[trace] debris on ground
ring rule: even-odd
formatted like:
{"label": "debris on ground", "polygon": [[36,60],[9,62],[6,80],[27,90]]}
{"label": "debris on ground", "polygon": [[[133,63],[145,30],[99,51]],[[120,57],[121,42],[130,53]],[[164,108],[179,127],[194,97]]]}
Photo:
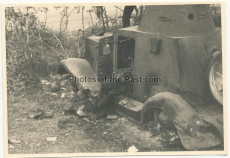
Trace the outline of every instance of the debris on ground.
{"label": "debris on ground", "polygon": [[46,80],[41,80],[41,84],[43,85],[43,88],[45,88],[49,86],[50,85],[52,84],[48,81]]}
{"label": "debris on ground", "polygon": [[118,119],[118,115],[107,115],[107,119],[114,120],[114,119]]}
{"label": "debris on ground", "polygon": [[58,122],[57,126],[61,129],[66,129],[71,128],[76,126],[76,119],[77,119],[75,115],[75,117],[73,116],[65,118],[64,118],[58,121]]}
{"label": "debris on ground", "polygon": [[84,121],[88,123],[91,121],[87,118],[83,118]]}
{"label": "debris on ground", "polygon": [[47,141],[51,142],[56,141],[57,137],[47,137]]}
{"label": "debris on ground", "polygon": [[65,98],[66,94],[64,93],[61,94],[61,99]]}
{"label": "debris on ground", "polygon": [[83,117],[87,117],[89,115],[81,110],[78,110],[76,113],[78,117],[83,118]]}
{"label": "debris on ground", "polygon": [[36,118],[34,119],[38,118],[44,114],[44,111],[40,109],[33,109],[29,111],[28,114],[30,118]]}
{"label": "debris on ground", "polygon": [[64,109],[65,112],[69,112],[72,111],[72,104],[65,104],[63,109]]}
{"label": "debris on ground", "polygon": [[87,97],[87,94],[82,91],[78,91],[77,94],[78,97],[83,100]]}
{"label": "debris on ground", "polygon": [[161,135],[157,138],[159,138],[159,142],[160,140],[164,145],[168,146],[166,145],[174,145],[180,143],[179,135],[177,134],[176,130],[170,127],[163,127],[165,128],[161,128]]}
{"label": "debris on ground", "polygon": [[9,145],[9,148],[14,148],[14,146],[13,145]]}
{"label": "debris on ground", "polygon": [[60,84],[56,81],[54,81],[51,85],[51,92],[58,92],[60,89]]}
{"label": "debris on ground", "polygon": [[44,115],[47,119],[48,118],[52,117],[53,113],[53,111],[49,109],[45,111]]}
{"label": "debris on ground", "polygon": [[61,76],[61,80],[65,80],[69,79],[69,74],[64,74]]}
{"label": "debris on ground", "polygon": [[[147,126],[137,125],[128,121],[126,118],[121,116],[114,112],[113,106],[107,103],[102,106],[98,106],[101,108],[96,108],[97,106],[98,98],[95,100],[88,95],[88,91],[79,91],[74,92],[71,88],[73,86],[69,80],[65,80],[65,83],[57,79],[60,77],[55,77],[47,82],[53,83],[56,81],[60,83],[60,90],[57,92],[51,92],[51,86],[44,89],[44,104],[37,104],[44,110],[42,115],[38,115],[39,108],[30,111],[31,117],[40,118],[37,116],[42,116],[41,118],[53,117],[48,121],[45,126],[54,131],[50,132],[50,136],[45,135],[47,142],[54,143],[56,142],[58,136],[58,141],[69,144],[73,143],[82,143],[85,145],[77,144],[82,147],[79,151],[85,152],[89,145],[85,141],[89,141],[89,139],[94,139],[96,144],[101,144],[99,149],[93,149],[93,151],[104,151],[108,146],[109,151],[120,152],[125,150],[126,148],[128,152],[163,150],[161,146],[163,143],[167,145],[163,139],[158,141],[157,136],[163,137],[161,132],[156,127],[156,123],[148,124]],[[174,142],[179,139],[171,132],[167,140]],[[121,104],[131,105],[132,102],[128,99],[124,99]],[[35,127],[31,128],[28,127],[28,131],[36,129]],[[110,93],[112,96],[118,93]],[[22,139],[26,142],[29,139]],[[54,129],[56,124],[58,128]],[[58,122],[54,121],[58,119]],[[84,141],[78,141],[83,139]],[[58,143],[56,143],[57,147]]]}
{"label": "debris on ground", "polygon": [[51,95],[54,99],[58,99],[58,94],[56,93],[52,93]]}
{"label": "debris on ground", "polygon": [[125,105],[129,103],[129,99],[124,99],[120,101],[119,104],[121,105]]}
{"label": "debris on ground", "polygon": [[23,142],[21,140],[11,139],[9,139],[8,142],[10,144],[21,144]]}
{"label": "debris on ground", "polygon": [[60,86],[64,87],[64,85],[65,87],[67,83],[66,80],[62,80],[64,81],[61,81]]}
{"label": "debris on ground", "polygon": [[72,91],[69,93],[69,97],[70,99],[74,98],[75,94],[74,91]]}

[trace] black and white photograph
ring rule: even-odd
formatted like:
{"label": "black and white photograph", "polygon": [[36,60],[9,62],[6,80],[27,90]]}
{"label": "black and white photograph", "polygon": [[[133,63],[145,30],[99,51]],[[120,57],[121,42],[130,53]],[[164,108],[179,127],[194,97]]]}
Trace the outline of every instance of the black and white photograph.
{"label": "black and white photograph", "polygon": [[97,154],[105,156],[128,155],[159,155],[167,153],[167,155],[209,155],[227,155],[227,128],[225,62],[225,10],[225,2],[211,2],[171,3],[102,3],[92,4],[88,3],[12,4],[1,4],[3,82],[4,104],[4,125],[5,157],[33,157],[37,156],[42,157],[46,155],[58,157],[63,156],[93,156]]}

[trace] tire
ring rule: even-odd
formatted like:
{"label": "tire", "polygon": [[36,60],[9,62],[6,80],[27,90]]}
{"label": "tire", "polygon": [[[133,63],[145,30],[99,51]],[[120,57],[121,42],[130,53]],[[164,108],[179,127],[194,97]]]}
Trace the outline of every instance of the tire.
{"label": "tire", "polygon": [[222,57],[221,53],[219,53],[212,59],[209,65],[208,73],[209,85],[211,92],[216,100],[222,105],[223,105],[223,86],[222,69]]}

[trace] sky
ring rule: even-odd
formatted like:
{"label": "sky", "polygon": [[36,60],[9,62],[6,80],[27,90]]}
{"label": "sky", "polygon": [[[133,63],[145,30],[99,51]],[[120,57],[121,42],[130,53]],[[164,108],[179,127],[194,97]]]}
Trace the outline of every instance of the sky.
{"label": "sky", "polygon": [[[61,13],[61,8],[57,10],[53,7],[55,6],[49,6],[47,7],[49,11],[47,13],[47,26],[52,29],[57,30],[59,29],[60,22],[62,15],[61,17],[60,11]],[[78,15],[76,12],[74,12],[69,16],[68,25],[68,31],[79,30],[77,29],[82,29],[82,15],[81,11]],[[92,24],[90,20],[90,14],[86,11],[92,9],[92,6],[85,6],[83,14],[84,14],[84,27],[87,28],[91,26],[92,26]],[[113,18],[116,13],[116,8],[113,5],[109,6],[105,6],[107,14],[110,18],[112,16]],[[38,12],[38,17],[41,23],[45,21],[45,13],[43,12]],[[91,12],[92,18],[93,18],[93,22],[94,24],[99,21],[96,16],[94,12]],[[117,10],[117,15],[119,16],[123,14],[123,12],[118,9]],[[72,10],[74,6],[69,6],[70,8],[70,10]],[[125,7],[123,6],[118,6],[123,9]],[[47,6],[42,6],[45,7]]]}
{"label": "sky", "polygon": [[[57,5],[50,6],[50,5],[48,6],[41,6],[43,7],[47,7],[49,11],[47,13],[47,24],[45,25],[54,30],[58,30],[60,26],[60,22],[61,18],[62,17],[60,13],[62,9],[61,8],[57,10],[53,7]],[[68,31],[72,31],[82,29],[82,15],[81,11],[80,13],[73,12],[69,17],[68,24]],[[90,15],[87,11],[88,10],[92,9],[93,5],[86,5],[84,9],[84,24],[85,29],[91,26],[92,26]],[[113,6],[115,5],[107,5],[105,6],[107,14],[110,17],[114,17],[116,13],[116,8]],[[37,14],[41,23],[45,21],[45,13],[43,12],[38,12]],[[99,21],[96,16],[94,12],[91,12],[92,18],[93,18],[93,22],[94,24]],[[117,16],[122,16],[123,12],[121,10],[117,9]],[[71,10],[75,7],[73,6],[68,6],[70,11]],[[124,6],[118,6],[119,8],[124,9]],[[137,6],[138,8],[138,5]]]}

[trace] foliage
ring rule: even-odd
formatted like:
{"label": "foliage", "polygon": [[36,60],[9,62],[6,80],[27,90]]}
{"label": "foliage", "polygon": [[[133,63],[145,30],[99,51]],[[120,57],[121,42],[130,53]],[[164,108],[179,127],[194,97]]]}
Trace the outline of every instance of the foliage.
{"label": "foliage", "polygon": [[81,38],[73,39],[67,34],[60,34],[57,32],[48,29],[45,24],[42,25],[36,16],[36,12],[40,11],[47,13],[48,9],[44,7],[40,8],[24,7],[10,8],[6,8],[6,17],[7,21],[6,26],[6,54],[7,76],[7,87],[8,93],[13,95],[18,94],[23,90],[39,88],[41,78],[46,76],[50,73],[56,71],[57,64],[64,58],[71,57],[81,57],[76,53],[76,49],[80,51],[82,50],[76,46],[78,42],[78,47],[82,47],[82,42],[80,43]]}

